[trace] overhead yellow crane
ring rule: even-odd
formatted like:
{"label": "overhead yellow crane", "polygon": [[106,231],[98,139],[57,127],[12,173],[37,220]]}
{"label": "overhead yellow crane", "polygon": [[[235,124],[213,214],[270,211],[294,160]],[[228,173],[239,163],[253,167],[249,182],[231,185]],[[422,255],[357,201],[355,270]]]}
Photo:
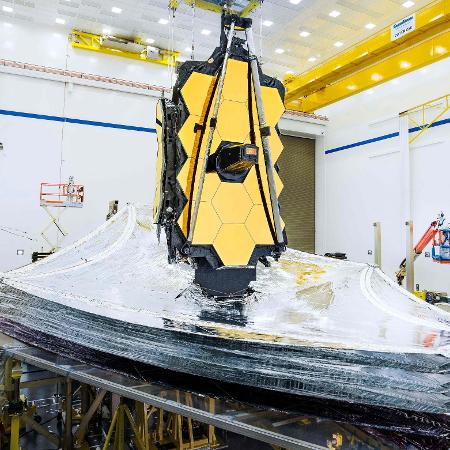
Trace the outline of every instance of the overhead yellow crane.
{"label": "overhead yellow crane", "polygon": [[393,39],[391,33],[391,26],[386,28],[315,67],[297,76],[290,76],[285,78],[284,82],[286,89],[285,105],[289,109],[306,112],[310,112],[397,77],[444,58],[450,54],[450,0],[440,0],[432,3],[415,13],[415,27],[410,31],[399,38]]}
{"label": "overhead yellow crane", "polygon": [[214,12],[221,14],[224,9],[224,4],[230,3],[230,7],[228,11],[231,14],[236,14],[242,17],[246,17],[247,16],[262,3],[263,0],[242,0],[235,2],[230,2],[214,0],[169,0],[169,6],[172,10],[176,10],[179,6],[180,3],[185,3],[189,6],[206,10]]}
{"label": "overhead yellow crane", "polygon": [[[78,30],[73,30],[71,34],[72,47],[112,55],[126,57],[132,59],[160,64],[170,66],[174,66],[178,57],[180,56],[180,52],[163,49],[147,45],[138,38],[132,39],[117,36],[99,35]],[[169,0],[168,3],[169,8],[174,11],[179,7],[180,3],[185,3],[189,6],[206,10],[218,13],[222,13],[227,2],[216,0]],[[242,17],[246,17],[256,8],[262,3],[262,0],[240,0],[235,2],[230,2],[229,13],[236,14]]]}
{"label": "overhead yellow crane", "polygon": [[72,47],[111,55],[120,56],[132,59],[170,66],[174,66],[177,58],[180,54],[180,52],[157,48],[147,44],[138,39],[130,39],[121,37],[105,35],[99,35],[72,29],[71,38]]}

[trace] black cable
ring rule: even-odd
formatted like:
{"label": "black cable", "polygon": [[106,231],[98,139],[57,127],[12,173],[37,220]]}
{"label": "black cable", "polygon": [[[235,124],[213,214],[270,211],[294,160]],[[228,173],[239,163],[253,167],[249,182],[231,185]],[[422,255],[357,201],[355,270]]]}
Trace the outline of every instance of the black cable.
{"label": "black cable", "polygon": [[23,238],[33,241],[34,239],[27,236],[26,236],[16,233],[13,232],[4,228],[0,228],[0,231],[3,231],[12,235]]}

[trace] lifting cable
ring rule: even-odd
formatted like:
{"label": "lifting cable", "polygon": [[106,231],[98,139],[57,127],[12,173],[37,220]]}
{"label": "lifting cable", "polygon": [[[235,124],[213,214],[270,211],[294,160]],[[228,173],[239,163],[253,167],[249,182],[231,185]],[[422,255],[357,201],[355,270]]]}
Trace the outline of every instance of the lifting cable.
{"label": "lifting cable", "polygon": [[[63,169],[62,171],[64,160],[64,136],[66,121],[65,122],[66,106],[66,101],[67,93],[68,81],[64,81],[62,113],[63,120],[61,129],[60,150],[60,155],[59,178],[59,184],[63,183],[62,182],[62,175]],[[69,46],[70,44],[69,39],[67,39],[66,46],[65,70],[68,70]]]}
{"label": "lifting cable", "polygon": [[176,59],[174,55],[174,30],[175,8],[169,7],[169,50],[170,54],[168,68],[168,73],[170,85],[170,88],[173,89],[174,83],[173,84],[174,79],[174,75],[176,63]]}
{"label": "lifting cable", "polygon": [[[68,84],[69,86],[73,83],[64,80],[63,97],[63,101],[62,114],[63,120],[61,128],[60,153],[59,178],[59,184],[62,184],[62,179],[64,159],[64,142],[66,122],[66,108],[67,94]],[[69,48],[70,42],[67,38],[66,46],[65,70],[68,71]],[[60,231],[59,221],[60,214],[56,218],[55,224]],[[59,235],[57,232],[56,238],[56,242],[57,248],[59,245]]]}
{"label": "lifting cable", "polygon": [[195,33],[196,13],[196,5],[195,0],[192,0],[191,6],[192,8],[192,35],[191,40],[192,38],[191,45],[191,60],[194,60],[195,40]]}

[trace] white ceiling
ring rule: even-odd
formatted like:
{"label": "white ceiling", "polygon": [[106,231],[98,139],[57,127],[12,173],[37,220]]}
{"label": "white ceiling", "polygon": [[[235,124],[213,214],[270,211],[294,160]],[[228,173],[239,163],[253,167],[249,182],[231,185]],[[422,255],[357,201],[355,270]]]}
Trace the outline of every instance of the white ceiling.
{"label": "white ceiling", "polygon": [[[302,0],[296,5],[287,0],[265,0],[262,7],[252,14],[257,45],[260,40],[260,28],[262,32],[263,63],[265,72],[282,78],[287,71],[298,73],[341,51],[395,21],[426,5],[430,0],[415,0],[415,5],[409,8],[402,7],[405,0]],[[168,0],[0,0],[0,20],[15,19],[67,29],[74,28],[99,34],[106,27],[114,34],[155,39],[154,45],[163,48],[170,48],[170,23],[166,25],[158,23],[159,19],[169,19]],[[182,52],[185,57],[190,58],[186,48],[191,46],[194,28],[195,59],[206,59],[218,42],[220,17],[214,13],[197,9],[193,27],[192,9],[183,3],[176,13],[174,23],[174,49]],[[261,19],[273,21],[272,26],[261,26]],[[335,18],[328,16],[332,10],[340,11],[340,15]],[[111,11],[113,6],[122,8],[120,15]],[[55,18],[65,19],[65,25],[55,24]],[[371,22],[377,26],[370,31],[364,27]],[[299,31],[307,31],[311,34],[305,38],[299,35]],[[13,12],[5,12],[3,6],[13,7]],[[210,30],[211,35],[205,35],[200,32],[205,29]],[[338,48],[333,45],[340,40],[344,45]],[[284,49],[284,54],[276,54],[275,49]],[[307,60],[312,57],[318,58],[313,63]]]}

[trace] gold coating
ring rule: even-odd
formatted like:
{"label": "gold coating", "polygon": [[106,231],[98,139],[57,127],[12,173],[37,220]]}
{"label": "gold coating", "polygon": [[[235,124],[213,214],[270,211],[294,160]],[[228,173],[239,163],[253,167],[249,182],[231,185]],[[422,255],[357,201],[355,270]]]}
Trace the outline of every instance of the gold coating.
{"label": "gold coating", "polygon": [[214,240],[214,247],[220,256],[224,265],[229,266],[243,266],[247,265],[254,248],[255,244],[249,232],[244,224],[223,224]]}
{"label": "gold coating", "polygon": [[[248,97],[248,64],[231,58],[228,65],[218,112],[217,124],[212,143],[210,154],[214,154],[222,141],[250,144],[250,102],[255,134],[255,144],[260,150],[258,154],[258,165],[251,167],[243,183],[222,182],[214,171],[205,175],[198,215],[192,245],[212,245],[225,266],[242,266],[247,265],[256,245],[273,245],[274,241],[269,222],[273,222],[268,184],[253,88],[251,102]],[[181,90],[182,97],[190,114],[180,130],[178,137],[188,157],[177,177],[179,183],[188,201],[178,222],[186,238],[189,233],[189,207],[192,211],[210,128],[209,123],[215,98],[214,89],[215,77],[193,72]],[[284,111],[284,105],[277,89],[270,87],[261,87],[267,123],[271,130],[270,142],[273,161],[274,165],[284,148],[274,128]],[[283,186],[280,177],[275,173],[276,192],[279,196]],[[256,175],[259,168],[263,195]],[[193,128],[198,124],[196,132]],[[264,206],[266,203],[267,217]],[[203,137],[201,130],[204,126]]]}
{"label": "gold coating", "polygon": [[230,223],[241,224],[245,222],[252,208],[253,204],[243,184],[239,183],[226,183],[222,182],[219,187],[212,200],[212,204],[221,219],[222,223]]}

